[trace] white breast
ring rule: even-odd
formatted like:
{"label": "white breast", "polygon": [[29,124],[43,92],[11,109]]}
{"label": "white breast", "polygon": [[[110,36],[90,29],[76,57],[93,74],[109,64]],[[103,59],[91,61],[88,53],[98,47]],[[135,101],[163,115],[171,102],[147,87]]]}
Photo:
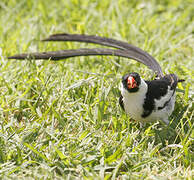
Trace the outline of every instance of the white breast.
{"label": "white breast", "polygon": [[126,113],[130,115],[134,120],[141,121],[143,120],[144,121],[141,116],[143,112],[143,108],[144,100],[146,96],[147,88],[147,84],[143,81],[145,80],[141,79],[141,86],[140,84],[139,89],[137,92],[129,93],[121,84],[121,93],[123,97],[124,108]]}

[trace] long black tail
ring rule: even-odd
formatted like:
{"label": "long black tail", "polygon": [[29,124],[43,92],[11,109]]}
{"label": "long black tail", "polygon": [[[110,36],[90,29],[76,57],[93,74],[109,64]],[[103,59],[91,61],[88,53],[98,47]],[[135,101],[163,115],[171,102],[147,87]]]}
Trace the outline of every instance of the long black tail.
{"label": "long black tail", "polygon": [[20,60],[27,59],[42,59],[59,60],[64,59],[72,57],[81,56],[102,55],[116,56],[134,59],[145,64],[142,60],[144,57],[140,55],[137,55],[137,53],[133,51],[129,51],[127,52],[123,50],[113,49],[108,49],[100,48],[90,49],[85,48],[81,49],[65,50],[56,51],[54,51],[35,53],[18,54],[8,57],[8,59],[16,59]]}
{"label": "long black tail", "polygon": [[44,59],[59,60],[72,57],[79,56],[101,55],[107,55],[124,57],[136,60],[137,61],[142,63],[147,66],[155,72],[159,77],[163,77],[163,74],[160,66],[156,60],[150,55],[146,52],[139,48],[125,42],[120,41],[109,38],[88,35],[72,34],[54,34],[56,35],[51,35],[50,37],[43,40],[44,41],[74,41],[81,42],[98,44],[111,47],[117,48],[117,50],[113,49],[104,49],[100,48],[90,49],[65,50],[49,52],[32,53],[20,54],[15,55],[7,58],[10,59],[24,59],[28,58],[39,59]]}
{"label": "long black tail", "polygon": [[63,34],[54,34],[45,39],[42,40],[45,41],[72,41],[81,42],[98,44],[110,47],[112,47],[127,51],[127,53],[130,55],[132,51],[134,56],[134,52],[137,58],[141,57],[141,61],[138,61],[144,64],[154,71],[159,77],[162,77],[163,75],[162,69],[161,68],[157,61],[149,54],[141,49],[126,42],[121,41],[109,38],[91,35],[75,34],[69,34],[65,33]]}

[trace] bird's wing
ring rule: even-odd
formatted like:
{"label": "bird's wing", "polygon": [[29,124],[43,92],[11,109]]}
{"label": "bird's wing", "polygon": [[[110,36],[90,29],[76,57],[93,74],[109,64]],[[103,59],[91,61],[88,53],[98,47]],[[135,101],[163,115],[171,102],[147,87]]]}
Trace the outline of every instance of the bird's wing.
{"label": "bird's wing", "polygon": [[169,74],[162,77],[162,78],[150,81],[146,81],[147,85],[148,85],[148,89],[144,103],[143,108],[144,106],[144,112],[142,115],[143,117],[147,117],[151,113],[153,109],[157,110],[161,110],[165,108],[167,106],[174,106],[174,102],[171,102],[175,100],[175,96],[174,96],[178,80],[177,76],[174,74]]}
{"label": "bird's wing", "polygon": [[149,93],[148,94],[148,98],[155,99],[156,108],[157,106],[159,110],[163,108],[167,105],[171,98],[174,94],[177,86],[178,81],[178,77],[174,74],[167,74],[169,75],[165,75],[163,78],[156,80],[150,81],[148,84],[148,89]]}
{"label": "bird's wing", "polygon": [[110,47],[119,48],[117,49],[125,50],[129,55],[132,53],[136,55],[137,57],[141,56],[141,61],[138,62],[140,62],[147,66],[155,72],[159,77],[163,77],[163,73],[161,68],[159,64],[151,55],[139,48],[126,42],[121,41],[109,38],[97,36],[95,35],[74,34],[69,34],[66,33],[62,34],[54,34],[45,39],[42,40],[45,41],[72,41],[81,42],[98,44]]}

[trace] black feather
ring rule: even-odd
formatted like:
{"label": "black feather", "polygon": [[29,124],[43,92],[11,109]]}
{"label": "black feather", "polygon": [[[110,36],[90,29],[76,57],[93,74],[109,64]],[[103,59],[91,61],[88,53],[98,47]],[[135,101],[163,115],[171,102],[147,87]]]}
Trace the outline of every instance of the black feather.
{"label": "black feather", "polygon": [[96,48],[92,49],[83,48],[83,49],[64,50],[56,51],[45,52],[35,53],[18,54],[8,57],[8,59],[17,59],[22,60],[27,58],[32,59],[44,59],[59,60],[68,58],[72,57],[81,56],[102,55],[117,56],[133,59],[139,62],[142,62],[143,56],[139,55],[138,56],[131,50],[127,52],[123,50],[115,49]]}
{"label": "black feather", "polygon": [[122,109],[125,110],[124,107],[123,96],[121,95],[119,99],[119,103]]}
{"label": "black feather", "polygon": [[75,34],[69,34],[63,33],[65,34],[55,34],[45,39],[42,40],[45,41],[72,41],[81,42],[98,44],[111,47],[117,48],[123,50],[125,50],[129,55],[130,56],[134,56],[136,57],[135,61],[136,60],[144,64],[154,71],[159,77],[163,77],[163,73],[161,68],[157,61],[149,54],[141,49],[133,45],[129,44],[126,42],[121,41],[109,38],[91,35]]}
{"label": "black feather", "polygon": [[[154,109],[155,107],[155,99],[159,100],[159,99],[167,94],[168,88],[169,86],[172,91],[173,89],[173,94],[174,94],[177,84],[178,80],[177,76],[174,74],[169,74],[160,79],[149,81],[144,81],[147,83],[148,87],[148,88],[145,100],[143,105],[144,111],[142,115],[144,118],[150,115]],[[170,100],[170,99],[166,101],[162,107],[158,107],[158,110],[160,110],[166,107],[166,106]]]}

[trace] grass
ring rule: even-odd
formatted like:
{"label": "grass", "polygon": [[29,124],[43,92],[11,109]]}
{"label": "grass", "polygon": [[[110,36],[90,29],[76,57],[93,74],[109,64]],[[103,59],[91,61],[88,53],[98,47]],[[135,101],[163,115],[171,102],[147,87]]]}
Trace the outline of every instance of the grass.
{"label": "grass", "polygon": [[[136,1],[112,0],[95,1],[87,0],[82,1],[72,0],[60,1],[42,0],[38,1],[26,0],[1,0],[0,5],[0,117],[0,175],[2,179],[121,179],[192,179],[194,173],[193,166],[194,159],[193,100],[194,67],[193,50],[194,5],[192,0],[160,1],[155,0],[147,1]],[[123,58],[103,57],[79,57],[57,62],[47,61],[23,61],[9,60],[5,58],[16,53],[77,48],[91,46],[86,44],[57,42],[47,43],[39,41],[53,33],[75,33],[96,34],[126,41],[147,51],[158,60],[165,73],[174,73],[187,80],[178,87],[183,92],[177,92],[177,98],[175,110],[170,118],[171,122],[169,126],[156,123],[148,124],[141,129],[138,123],[131,121],[130,117],[123,113],[118,103],[120,78],[129,71],[136,71],[149,80],[154,74],[143,65]]]}

